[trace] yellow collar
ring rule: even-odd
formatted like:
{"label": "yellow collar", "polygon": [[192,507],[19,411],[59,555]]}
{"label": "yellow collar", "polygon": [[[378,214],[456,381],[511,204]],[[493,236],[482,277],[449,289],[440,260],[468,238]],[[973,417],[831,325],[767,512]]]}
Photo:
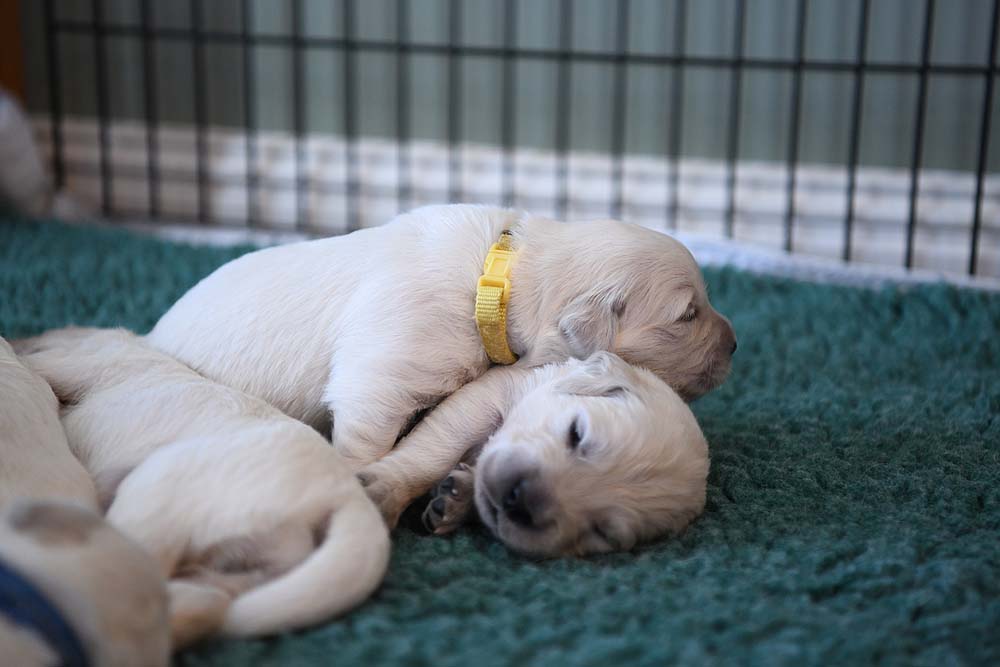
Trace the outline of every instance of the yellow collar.
{"label": "yellow collar", "polygon": [[478,280],[476,298],[475,312],[477,327],[487,354],[494,363],[503,364],[512,364],[518,359],[509,348],[506,332],[506,313],[511,290],[510,273],[515,254],[512,249],[512,233],[506,229],[491,247],[484,263],[483,273]]}

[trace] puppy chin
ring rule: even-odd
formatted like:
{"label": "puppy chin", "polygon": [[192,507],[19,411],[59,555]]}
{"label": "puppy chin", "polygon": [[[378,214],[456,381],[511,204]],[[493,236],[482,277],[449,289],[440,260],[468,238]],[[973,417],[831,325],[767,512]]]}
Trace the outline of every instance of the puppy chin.
{"label": "puppy chin", "polygon": [[510,549],[522,555],[535,558],[557,557],[567,552],[561,545],[560,536],[562,532],[557,522],[538,528],[521,526],[509,519],[501,509],[499,501],[492,498],[489,491],[492,486],[487,476],[492,472],[502,472],[501,467],[510,462],[505,460],[497,460],[505,457],[494,456],[481,458],[477,467],[474,488],[474,499],[477,512],[482,522],[498,540]]}
{"label": "puppy chin", "polygon": [[697,375],[693,381],[678,389],[677,392],[685,402],[691,402],[703,396],[721,385],[727,378],[731,369],[731,360],[728,355],[720,355],[714,361],[707,365],[703,371]]}
{"label": "puppy chin", "polygon": [[525,529],[519,528],[508,519],[504,515],[489,498],[487,493],[477,483],[475,491],[475,502],[477,511],[482,522],[489,529],[492,534],[511,550],[528,557],[537,558],[555,557],[561,555],[561,551],[543,543],[534,535],[527,535]]}

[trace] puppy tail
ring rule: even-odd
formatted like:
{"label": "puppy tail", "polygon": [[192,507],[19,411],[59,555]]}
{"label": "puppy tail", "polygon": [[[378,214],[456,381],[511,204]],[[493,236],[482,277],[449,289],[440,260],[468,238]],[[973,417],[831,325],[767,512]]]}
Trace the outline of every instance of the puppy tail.
{"label": "puppy tail", "polygon": [[221,630],[223,634],[231,636],[266,635],[312,625],[347,612],[365,600],[380,584],[388,564],[390,545],[388,532],[380,513],[358,486],[358,493],[331,515],[324,540],[310,556],[294,569],[271,581],[236,597],[227,611]]}

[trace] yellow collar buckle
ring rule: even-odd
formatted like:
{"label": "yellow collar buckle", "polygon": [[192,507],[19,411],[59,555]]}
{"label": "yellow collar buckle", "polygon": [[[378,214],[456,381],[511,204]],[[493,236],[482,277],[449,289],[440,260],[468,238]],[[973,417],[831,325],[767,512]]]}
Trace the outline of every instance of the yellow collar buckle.
{"label": "yellow collar buckle", "polygon": [[475,310],[476,322],[485,350],[492,361],[499,364],[512,364],[518,359],[509,348],[506,330],[506,313],[511,291],[510,274],[515,254],[512,248],[513,235],[509,230],[505,230],[491,247],[485,259],[483,273],[478,279]]}

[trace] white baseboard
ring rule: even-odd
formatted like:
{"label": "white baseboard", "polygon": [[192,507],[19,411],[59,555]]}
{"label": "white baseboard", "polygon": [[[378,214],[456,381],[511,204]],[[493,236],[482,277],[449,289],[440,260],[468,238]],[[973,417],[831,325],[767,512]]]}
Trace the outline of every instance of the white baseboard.
{"label": "white baseboard", "polygon": [[[355,143],[358,189],[355,203],[361,227],[382,224],[404,208],[448,200],[450,155],[447,144],[415,141],[406,147],[411,189],[407,202],[396,199],[400,182],[398,145],[388,140],[364,138]],[[963,275],[968,267],[975,183],[971,172],[921,171],[913,263],[933,275]],[[861,263],[897,268],[903,264],[909,203],[909,173],[905,170],[866,168],[857,169],[852,259]],[[847,173],[843,167],[804,164],[797,167],[793,244],[794,254],[838,259],[843,252]],[[737,164],[733,239],[750,247],[781,249],[784,244],[788,170],[782,164],[743,162]],[[347,230],[346,149],[340,137],[310,134],[301,140],[299,180],[308,186],[303,204],[307,225],[313,233],[339,233]],[[263,132],[256,136],[254,170],[260,189],[253,199],[256,222],[270,232],[294,232],[299,203],[291,186],[296,177],[296,141],[287,133]],[[236,130],[212,127],[205,132],[208,215],[202,224],[227,222],[238,227],[247,218],[246,135]],[[679,203],[676,230],[689,238],[724,239],[728,167],[723,161],[683,159],[679,165]],[[197,137],[192,126],[161,126],[157,131],[160,215],[162,222],[198,216]],[[109,127],[112,215],[136,219],[149,214],[146,128],[138,122],[116,121]],[[623,159],[623,219],[654,228],[668,228],[673,161],[631,154]],[[569,219],[608,217],[613,196],[613,160],[605,154],[572,153],[568,160]],[[99,131],[94,119],[67,118],[62,126],[68,190],[97,208],[101,198]],[[543,215],[556,215],[558,156],[550,151],[518,148],[513,157],[515,205]],[[467,144],[458,147],[461,200],[498,204],[502,201],[504,155],[499,147]],[[978,275],[1000,277],[1000,175],[989,175],[984,184]],[[51,155],[49,119],[37,116],[34,121],[42,153]]]}

